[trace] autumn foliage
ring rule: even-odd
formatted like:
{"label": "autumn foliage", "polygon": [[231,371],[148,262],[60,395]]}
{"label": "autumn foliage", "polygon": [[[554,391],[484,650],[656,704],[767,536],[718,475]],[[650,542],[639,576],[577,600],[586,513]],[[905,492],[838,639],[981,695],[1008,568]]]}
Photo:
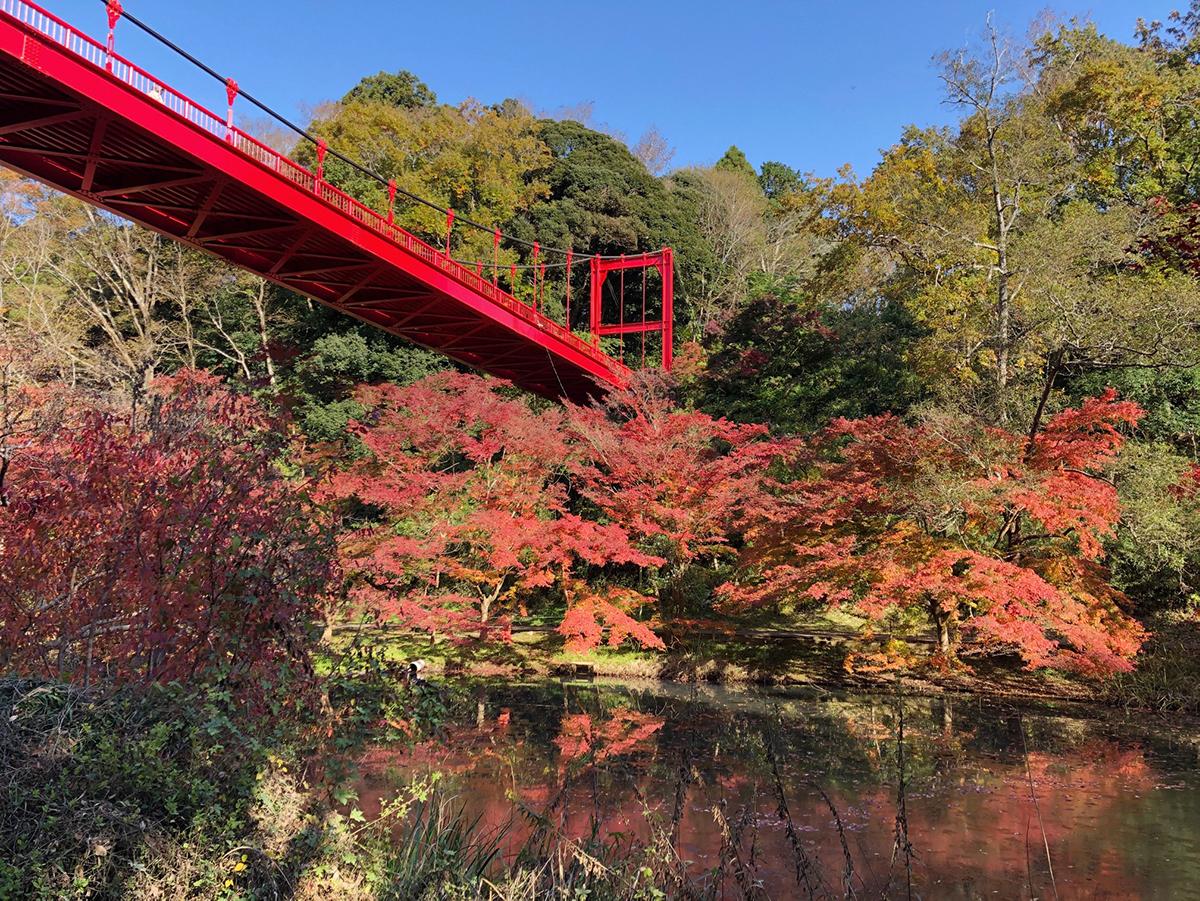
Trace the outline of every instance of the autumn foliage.
{"label": "autumn foliage", "polygon": [[186,679],[215,668],[243,680],[305,663],[305,630],[331,596],[325,586],[338,567],[354,609],[459,641],[507,640],[514,615],[551,612],[570,649],[624,644],[663,648],[654,628],[662,617],[696,613],[696,583],[728,614],[766,607],[844,605],[902,634],[927,626],[938,641],[938,659],[952,663],[963,638],[977,648],[1013,651],[1030,667],[1053,666],[1097,674],[1128,669],[1144,637],[1102,565],[1122,510],[1108,472],[1141,409],[1110,392],[1050,417],[1032,439],[946,412],[908,423],[892,415],[835,422],[809,440],[772,438],[764,429],[673,406],[662,384],[646,380],[595,408],[534,404],[500,381],[446,372],[407,386],[362,387],[355,398],[366,412],[351,428],[354,444],[343,459],[332,460],[316,496],[342,523],[336,545],[324,542],[320,509],[277,465],[287,434],[260,406],[207,375],[188,372],[158,382],[132,415],[59,388],[18,388],[5,393],[2,443],[4,507],[0,507],[0,625],[9,662],[31,673],[147,681]]}
{"label": "autumn foliage", "polygon": [[1015,650],[1030,667],[1053,666],[1087,672],[1126,671],[1143,640],[1142,628],[1120,610],[1121,597],[1109,586],[1102,566],[1103,542],[1112,535],[1120,514],[1116,490],[1104,474],[1124,442],[1119,426],[1135,424],[1142,411],[1110,392],[1055,415],[1033,439],[946,415],[911,426],[890,415],[855,421],[837,421],[801,449],[792,460],[799,477],[777,485],[774,502],[754,526],[743,579],[722,587],[723,603],[734,609],[798,598],[818,603],[847,604],[876,620],[910,614],[926,618],[936,632],[942,654],[950,657],[961,634],[982,645]]}
{"label": "autumn foliage", "polygon": [[380,616],[464,639],[505,637],[513,615],[537,607],[563,610],[559,629],[573,649],[632,641],[659,648],[653,618],[683,611],[679,585],[690,569],[722,573],[716,601],[727,613],[768,606],[840,604],[907,631],[924,619],[937,639],[939,659],[952,662],[963,637],[978,647],[1014,651],[1031,667],[1052,666],[1093,673],[1127,670],[1143,639],[1142,629],[1123,612],[1103,566],[1105,545],[1121,515],[1116,490],[1105,475],[1124,442],[1120,428],[1136,423],[1142,411],[1110,392],[1052,416],[1033,439],[945,413],[911,425],[894,416],[836,421],[809,441],[772,439],[764,429],[672,407],[664,392],[647,382],[596,407],[532,407],[499,382],[446,373],[405,388],[362,388],[357,399],[372,412],[353,428],[366,453],[332,477],[328,491],[347,519],[340,550],[359,606]]}
{"label": "autumn foliage", "polygon": [[594,764],[638,750],[645,750],[649,739],[665,726],[665,717],[624,707],[611,709],[607,718],[599,719],[587,713],[570,714],[563,717],[559,735],[553,740],[560,753],[559,765],[561,771],[572,764]]}
{"label": "autumn foliage", "polygon": [[111,409],[98,399],[60,388],[15,388],[5,397],[5,476],[0,521],[0,633],[7,663],[23,672],[92,681],[170,681],[220,671],[236,686],[248,687],[305,663],[305,636],[333,565],[316,524],[320,521],[301,490],[277,469],[278,428],[254,401],[227,391],[215,377],[187,371],[155,382],[150,395],[135,411]]}
{"label": "autumn foliage", "polygon": [[333,477],[328,491],[352,521],[341,542],[344,566],[355,575],[353,596],[365,608],[421,628],[479,635],[503,634],[510,616],[537,599],[564,610],[559,629],[572,648],[589,648],[605,641],[614,647],[629,639],[645,647],[663,647],[648,623],[681,567],[695,560],[731,556],[730,541],[769,447],[761,427],[738,426],[700,413],[676,410],[651,389],[620,395],[605,408],[549,407],[534,409],[499,382],[446,373],[405,388],[387,386],[361,389],[357,399],[372,412],[353,428],[367,455]]}
{"label": "autumn foliage", "polygon": [[352,596],[358,605],[381,616],[454,637],[504,635],[512,613],[540,595],[554,595],[567,607],[562,630],[572,645],[594,646],[605,632],[614,646],[630,637],[644,646],[661,647],[661,640],[631,613],[651,600],[616,576],[659,564],[659,559],[639,549],[622,525],[579,515],[571,499],[571,474],[579,469],[580,445],[570,436],[563,408],[533,409],[520,397],[505,396],[502,384],[464,375],[445,373],[404,388],[388,385],[362,389],[356,398],[372,412],[353,428],[367,454],[332,478],[327,495],[344,503],[349,522],[340,542],[343,562],[353,579]]}
{"label": "autumn foliage", "polygon": [[605,407],[568,408],[568,423],[571,434],[583,447],[573,471],[580,492],[606,520],[620,524],[633,537],[662,557],[661,593],[676,613],[680,613],[679,580],[688,567],[736,561],[743,528],[765,501],[766,474],[772,462],[785,454],[792,443],[771,439],[765,425],[736,423],[701,412],[675,408],[661,385],[648,378],[634,388],[611,398]]}

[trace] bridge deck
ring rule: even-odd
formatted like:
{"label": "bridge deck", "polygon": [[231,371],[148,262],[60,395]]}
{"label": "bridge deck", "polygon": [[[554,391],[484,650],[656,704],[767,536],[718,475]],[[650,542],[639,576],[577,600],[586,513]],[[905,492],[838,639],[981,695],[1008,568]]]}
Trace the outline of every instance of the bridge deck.
{"label": "bridge deck", "polygon": [[546,396],[583,401],[628,379],[628,369],[592,345],[320,179],[315,174],[255,140],[115,54],[110,57],[102,45],[23,0],[0,0],[0,164],[204,251],[361,320]]}

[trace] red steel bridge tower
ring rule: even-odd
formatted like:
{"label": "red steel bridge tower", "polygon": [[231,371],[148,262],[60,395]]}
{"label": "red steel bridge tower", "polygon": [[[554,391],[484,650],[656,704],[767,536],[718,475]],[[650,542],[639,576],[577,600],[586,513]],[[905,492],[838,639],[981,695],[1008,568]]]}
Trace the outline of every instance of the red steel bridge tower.
{"label": "red steel bridge tower", "polygon": [[[522,241],[401,190],[292,123],[128,13],[117,0],[96,4],[107,13],[107,41],[94,39],[29,0],[0,0],[0,164],[378,327],[548,397],[586,401],[629,382],[628,358],[646,364],[649,336],[658,335],[661,367],[671,368],[674,258],[671,250],[604,257]],[[212,112],[115,52],[115,34],[120,22],[127,21],[216,80],[226,108]],[[311,144],[316,166],[307,168],[237,127],[234,104],[240,99],[273,117]],[[324,166],[331,157],[380,182],[387,196],[386,208],[372,209],[328,182]],[[445,214],[445,233],[430,244],[396,224],[397,204],[422,204]],[[460,259],[453,255],[454,227],[487,231],[492,240],[492,260]],[[587,333],[577,334],[571,319],[572,271],[586,265],[589,279]],[[563,320],[546,313],[555,290],[563,293]]]}

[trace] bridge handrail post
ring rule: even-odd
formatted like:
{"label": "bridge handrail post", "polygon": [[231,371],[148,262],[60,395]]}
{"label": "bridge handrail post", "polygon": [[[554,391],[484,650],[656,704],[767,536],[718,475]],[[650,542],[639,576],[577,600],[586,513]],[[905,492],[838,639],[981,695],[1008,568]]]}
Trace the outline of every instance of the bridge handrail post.
{"label": "bridge handrail post", "polygon": [[317,163],[315,174],[316,183],[315,186],[317,195],[322,196],[322,191],[320,186],[324,181],[324,163],[328,147],[326,140],[319,140],[316,145]]}
{"label": "bridge handrail post", "polygon": [[565,315],[564,313],[565,326],[569,334],[573,335],[571,328],[571,292],[572,258],[573,254],[572,249],[568,244],[565,265]]}
{"label": "bridge handrail post", "polygon": [[532,256],[533,265],[531,269],[532,279],[531,307],[536,312],[538,308],[538,261],[540,250],[540,246],[538,241],[533,241]]}
{"label": "bridge handrail post", "polygon": [[123,9],[120,0],[107,0],[106,7],[108,26],[106,49],[105,70],[111,73],[113,69],[113,62],[115,43],[115,28],[123,13]]}
{"label": "bridge handrail post", "polygon": [[227,109],[226,134],[226,140],[233,142],[234,138],[234,103],[239,93],[239,88],[236,81],[231,77],[226,79]]}
{"label": "bridge handrail post", "polygon": [[498,287],[499,245],[500,247],[501,234],[500,230],[497,226],[493,232],[493,286]]}

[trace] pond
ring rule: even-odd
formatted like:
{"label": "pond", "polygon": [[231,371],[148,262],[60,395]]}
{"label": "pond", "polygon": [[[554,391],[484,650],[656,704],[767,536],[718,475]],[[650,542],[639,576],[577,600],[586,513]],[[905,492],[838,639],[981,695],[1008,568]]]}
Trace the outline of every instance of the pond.
{"label": "pond", "polygon": [[1200,729],[1189,723],[1075,707],[1019,706],[984,698],[918,698],[660,685],[544,682],[477,686],[466,711],[438,739],[407,749],[375,748],[363,758],[359,804],[369,816],[406,780],[439,771],[461,804],[487,828],[506,828],[502,851],[513,856],[541,816],[562,836],[604,835],[615,844],[667,837],[697,883],[721,877],[733,883],[738,866],[772,898],[842,896],[847,882],[859,897],[908,897],[935,898],[1195,898],[1200,888]]}

